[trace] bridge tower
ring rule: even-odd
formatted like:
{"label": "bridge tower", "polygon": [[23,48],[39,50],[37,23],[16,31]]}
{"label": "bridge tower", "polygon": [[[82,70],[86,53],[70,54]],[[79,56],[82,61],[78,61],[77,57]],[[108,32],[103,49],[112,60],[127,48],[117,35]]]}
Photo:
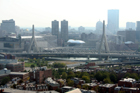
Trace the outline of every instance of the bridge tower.
{"label": "bridge tower", "polygon": [[105,53],[109,53],[110,51],[108,45],[106,36],[105,31],[105,21],[103,19],[103,32],[100,45],[99,47],[98,54],[102,53],[101,52],[102,45],[104,44]]}
{"label": "bridge tower", "polygon": [[33,50],[33,52],[39,52],[39,50],[37,46],[36,39],[35,41],[34,28],[34,24],[32,27],[32,37],[30,45],[28,49],[28,53],[32,52],[30,51]]}

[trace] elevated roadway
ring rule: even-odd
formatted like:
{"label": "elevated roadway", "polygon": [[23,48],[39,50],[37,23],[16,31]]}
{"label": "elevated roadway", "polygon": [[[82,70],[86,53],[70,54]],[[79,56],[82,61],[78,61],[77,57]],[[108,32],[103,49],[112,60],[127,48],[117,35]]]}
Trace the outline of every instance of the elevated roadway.
{"label": "elevated roadway", "polygon": [[127,57],[132,58],[140,58],[140,54],[136,54],[132,53],[131,54],[127,53],[103,53],[99,54],[97,53],[83,52],[74,53],[68,52],[52,52],[54,53],[47,52],[44,52],[40,53],[11,53],[11,54],[16,56],[17,57],[34,57],[32,58],[37,57],[61,57],[59,58],[64,57],[68,57],[66,58],[71,57],[87,57],[85,58],[90,57],[99,58],[100,57],[104,58],[108,57],[115,58],[129,58]]}

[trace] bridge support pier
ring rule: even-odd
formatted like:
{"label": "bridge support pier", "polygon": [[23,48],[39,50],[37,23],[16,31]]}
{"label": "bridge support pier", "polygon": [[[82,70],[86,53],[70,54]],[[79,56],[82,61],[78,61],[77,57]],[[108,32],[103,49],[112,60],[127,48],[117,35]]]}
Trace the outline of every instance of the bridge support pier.
{"label": "bridge support pier", "polygon": [[112,65],[112,68],[114,68],[114,65]]}
{"label": "bridge support pier", "polygon": [[105,59],[105,60],[109,60],[109,56],[108,55]]}
{"label": "bridge support pier", "polygon": [[88,55],[87,58],[88,61],[90,61],[90,55]]}
{"label": "bridge support pier", "polygon": [[128,57],[129,61],[130,63],[130,57]]}
{"label": "bridge support pier", "polygon": [[102,61],[102,57],[100,55],[98,58],[99,61]]}
{"label": "bridge support pier", "polygon": [[110,57],[111,59],[112,62],[112,56]]}

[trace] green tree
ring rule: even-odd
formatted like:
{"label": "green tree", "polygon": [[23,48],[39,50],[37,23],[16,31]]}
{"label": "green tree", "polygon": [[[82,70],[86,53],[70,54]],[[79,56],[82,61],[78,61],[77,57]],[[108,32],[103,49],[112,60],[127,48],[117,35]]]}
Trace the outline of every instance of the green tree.
{"label": "green tree", "polygon": [[73,81],[69,79],[68,80],[67,85],[69,86],[73,86],[74,85],[74,81]]}
{"label": "green tree", "polygon": [[86,81],[86,83],[90,83],[90,79],[89,76],[82,76],[82,79]]}
{"label": "green tree", "polygon": [[35,67],[35,65],[33,64],[30,66],[32,70],[32,72]]}
{"label": "green tree", "polygon": [[33,62],[33,59],[30,59],[29,57],[28,62]]}
{"label": "green tree", "polygon": [[58,72],[61,76],[64,71],[65,73],[65,69],[62,68],[58,68]]}
{"label": "green tree", "polygon": [[107,78],[106,78],[102,81],[105,83],[112,83],[109,77]]}
{"label": "green tree", "polygon": [[124,76],[125,79],[126,77],[129,78],[131,77],[131,74],[127,72]]}
{"label": "green tree", "polygon": [[62,73],[62,78],[65,79],[67,79],[67,73],[65,72]]}
{"label": "green tree", "polygon": [[137,73],[132,73],[131,76],[131,78],[133,78],[137,80],[139,79],[139,77]]}
{"label": "green tree", "polygon": [[83,85],[82,88],[88,90],[89,88],[89,86],[87,85]]}
{"label": "green tree", "polygon": [[54,63],[53,66],[55,68],[64,68],[66,65],[67,64],[61,63]]}
{"label": "green tree", "polygon": [[24,59],[20,59],[21,62],[24,62]]}
{"label": "green tree", "polygon": [[76,85],[78,86],[76,87],[81,89],[81,85]]}
{"label": "green tree", "polygon": [[129,74],[131,73],[126,73],[124,77],[124,78],[128,77],[126,78],[133,78],[137,80],[139,79],[139,77],[137,73],[133,73]]}
{"label": "green tree", "polygon": [[102,81],[103,80],[102,75],[102,73],[101,72],[97,72],[95,75],[95,77],[98,81]]}
{"label": "green tree", "polygon": [[115,83],[117,83],[117,78],[116,74],[112,73],[111,72],[110,77],[111,81]]}
{"label": "green tree", "polygon": [[120,91],[117,93],[127,93],[124,91]]}
{"label": "green tree", "polygon": [[79,71],[77,72],[76,72],[75,76],[79,78],[80,78],[81,74],[81,72]]}
{"label": "green tree", "polygon": [[8,77],[4,77],[1,82],[2,85],[4,85],[10,81],[10,78]]}
{"label": "green tree", "polygon": [[86,72],[83,72],[80,74],[80,78],[82,78],[82,76],[88,76],[90,75]]}
{"label": "green tree", "polygon": [[68,78],[72,78],[75,77],[75,73],[71,71],[69,72],[68,73]]}

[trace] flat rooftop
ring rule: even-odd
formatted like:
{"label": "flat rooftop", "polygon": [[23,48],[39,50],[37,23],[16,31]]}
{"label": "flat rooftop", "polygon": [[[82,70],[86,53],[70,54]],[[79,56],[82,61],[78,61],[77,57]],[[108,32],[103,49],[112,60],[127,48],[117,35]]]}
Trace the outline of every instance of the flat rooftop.
{"label": "flat rooftop", "polygon": [[124,78],[119,81],[128,82],[135,82],[136,80],[132,78]]}
{"label": "flat rooftop", "polygon": [[24,90],[20,90],[8,88],[4,88],[4,92],[2,93],[36,93],[36,91],[30,91]]}
{"label": "flat rooftop", "polygon": [[115,86],[115,84],[100,84],[99,87],[103,87],[108,88]]}
{"label": "flat rooftop", "polygon": [[29,73],[21,72],[11,72],[10,75],[24,75]]}

